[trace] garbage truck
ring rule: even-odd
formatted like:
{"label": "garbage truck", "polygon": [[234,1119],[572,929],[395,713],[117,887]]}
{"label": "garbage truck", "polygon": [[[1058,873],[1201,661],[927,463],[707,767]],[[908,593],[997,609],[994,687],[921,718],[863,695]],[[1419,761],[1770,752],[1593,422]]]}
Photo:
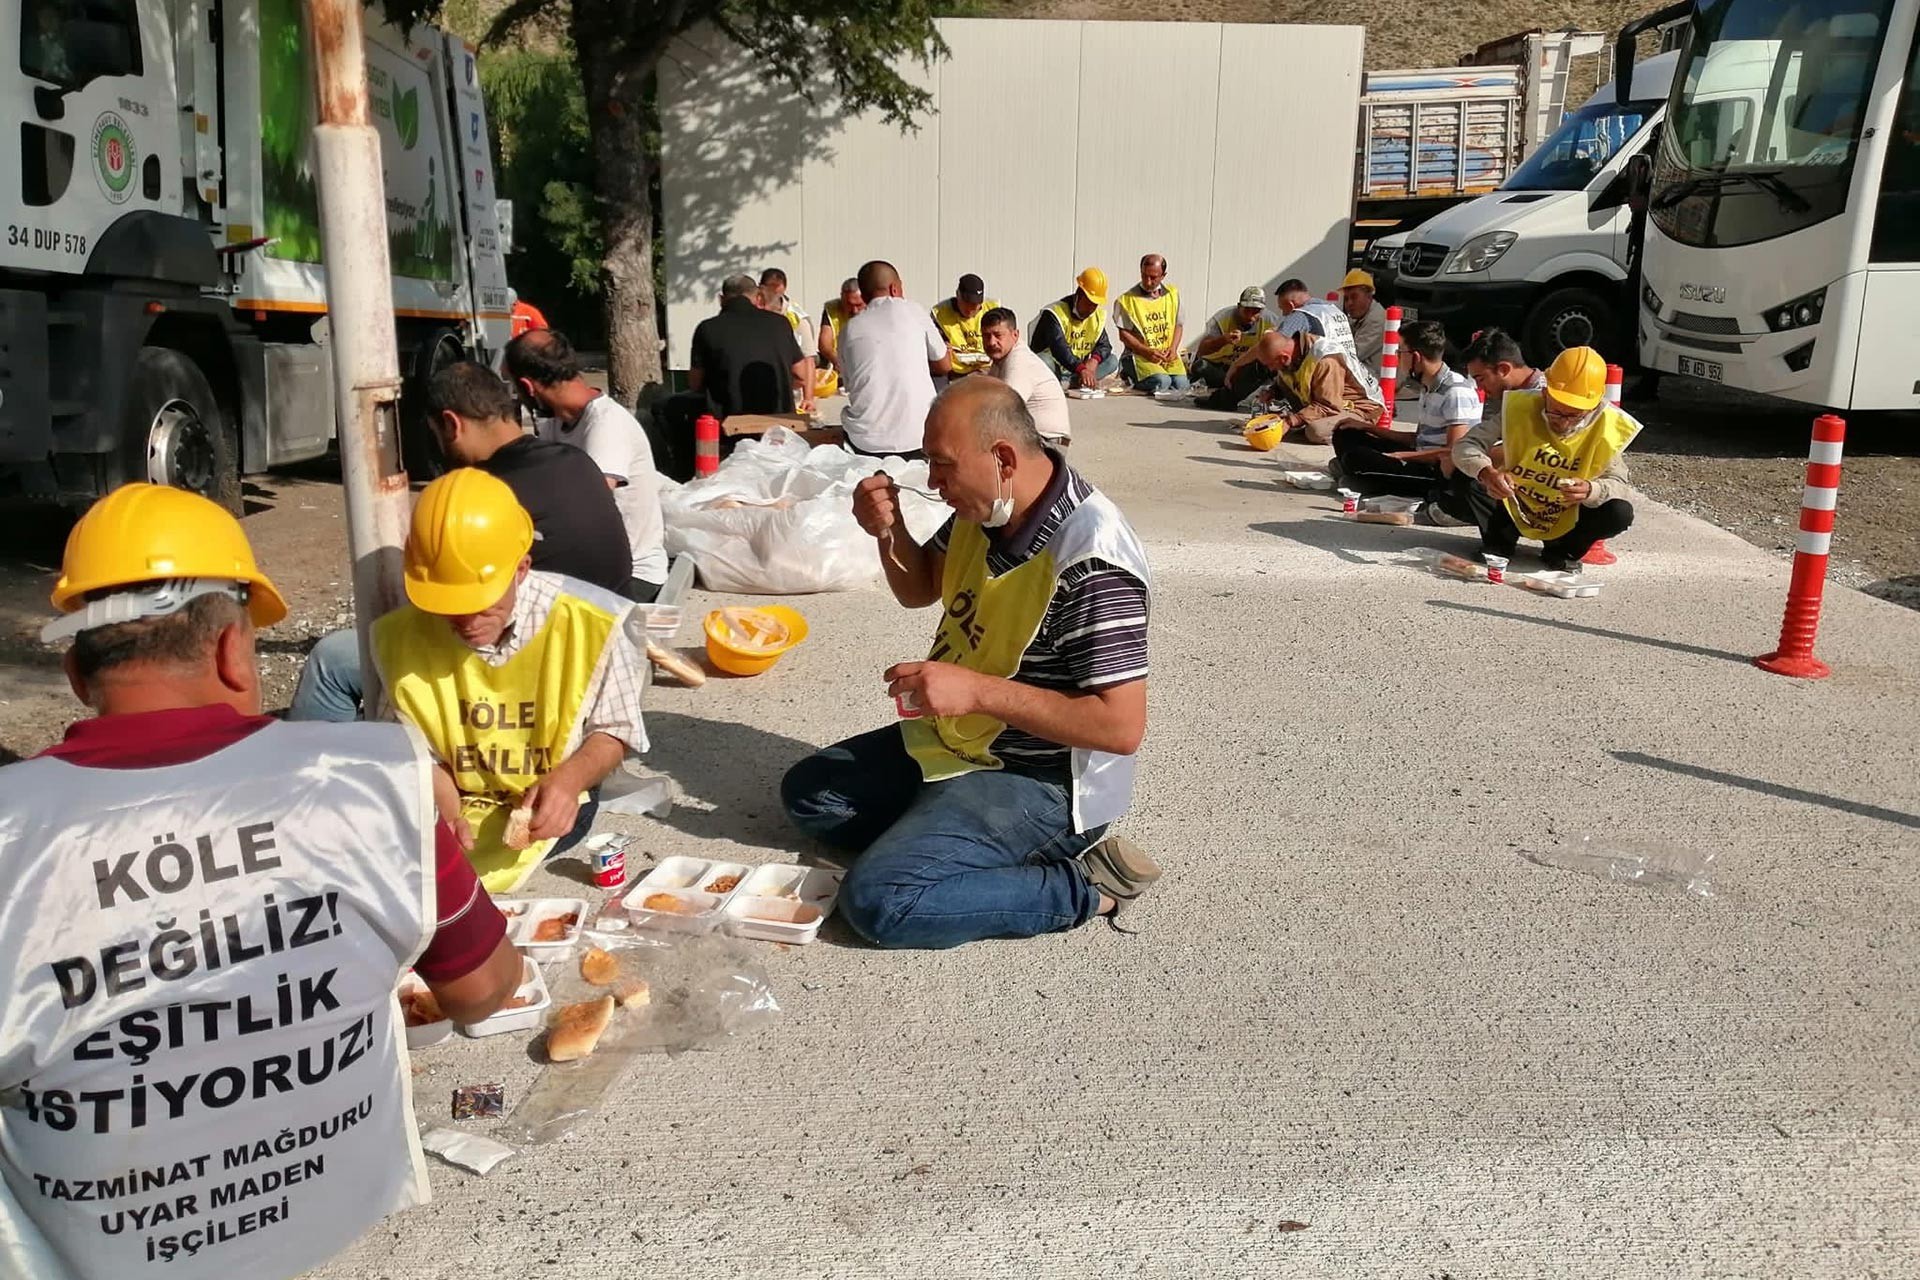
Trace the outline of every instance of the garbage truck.
{"label": "garbage truck", "polygon": [[[0,131],[0,501],[55,502],[78,508],[121,483],[142,480],[181,486],[239,510],[242,476],[326,454],[335,432],[325,275],[311,139],[316,114],[301,0],[19,0],[20,20],[0,26],[0,99],[17,125]],[[402,382],[403,457],[417,469],[432,455],[418,399],[433,371],[467,355],[496,360],[509,334],[510,307],[486,117],[473,47],[432,27],[399,30],[369,11],[365,55],[370,108],[381,143],[388,247]]]}

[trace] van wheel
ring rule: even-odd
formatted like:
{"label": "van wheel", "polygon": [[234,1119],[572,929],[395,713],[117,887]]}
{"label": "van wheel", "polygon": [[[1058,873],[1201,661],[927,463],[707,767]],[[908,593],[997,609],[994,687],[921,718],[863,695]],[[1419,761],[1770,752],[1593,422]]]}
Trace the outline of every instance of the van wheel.
{"label": "van wheel", "polygon": [[1589,289],[1574,287],[1552,291],[1536,305],[1525,320],[1523,339],[1528,359],[1538,367],[1545,367],[1565,349],[1588,345],[1608,354],[1614,343],[1615,318],[1612,305],[1602,296]]}
{"label": "van wheel", "polygon": [[174,486],[205,496],[237,515],[243,509],[237,431],[227,422],[205,373],[186,355],[173,349],[148,346],[138,350],[119,450],[108,460],[108,488],[137,480]]}
{"label": "van wheel", "polygon": [[429,331],[415,353],[410,372],[404,383],[400,407],[402,464],[413,481],[426,481],[436,478],[446,470],[446,461],[427,417],[425,405],[427,387],[433,376],[443,368],[468,358],[458,333],[451,328],[441,327]]}

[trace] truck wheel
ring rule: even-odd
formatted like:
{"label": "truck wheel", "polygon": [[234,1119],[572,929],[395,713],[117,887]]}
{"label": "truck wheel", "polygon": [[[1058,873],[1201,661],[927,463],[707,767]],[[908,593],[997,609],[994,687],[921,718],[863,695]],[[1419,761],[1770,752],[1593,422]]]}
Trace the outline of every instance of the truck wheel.
{"label": "truck wheel", "polygon": [[411,479],[418,481],[435,479],[447,469],[445,459],[427,418],[425,403],[427,385],[437,371],[468,357],[458,333],[451,328],[441,327],[429,331],[416,349],[409,374],[404,383],[401,406],[401,440],[402,462]]}
{"label": "truck wheel", "polygon": [[1529,314],[1524,326],[1525,353],[1533,364],[1543,368],[1568,347],[1591,346],[1605,353],[1611,348],[1616,323],[1612,305],[1603,297],[1588,289],[1573,287],[1553,291],[1540,300]]}
{"label": "truck wheel", "polygon": [[187,355],[169,348],[147,346],[139,350],[130,389],[127,416],[119,452],[110,462],[110,486],[138,480],[174,486],[206,496],[237,515],[242,511],[242,500],[237,433],[229,424],[206,376]]}

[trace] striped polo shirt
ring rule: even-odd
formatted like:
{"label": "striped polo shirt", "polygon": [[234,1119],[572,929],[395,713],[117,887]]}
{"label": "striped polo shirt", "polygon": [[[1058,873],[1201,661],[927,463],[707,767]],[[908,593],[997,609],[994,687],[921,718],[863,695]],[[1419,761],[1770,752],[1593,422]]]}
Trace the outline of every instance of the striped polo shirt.
{"label": "striped polo shirt", "polygon": [[[1104,560],[1092,559],[1072,566],[1062,575],[1037,634],[1022,657],[1013,680],[1038,687],[1064,691],[1092,691],[1147,678],[1149,594],[1146,584],[1129,572]],[[988,530],[987,569],[996,578],[1025,563],[1045,548],[1068,516],[1095,492],[1059,454],[1049,450],[1055,471],[1040,500],[1020,523],[998,530]],[[1011,769],[1064,781],[1071,777],[1071,748],[1008,727],[995,739],[991,749]],[[927,545],[945,554],[954,521],[951,517]]]}

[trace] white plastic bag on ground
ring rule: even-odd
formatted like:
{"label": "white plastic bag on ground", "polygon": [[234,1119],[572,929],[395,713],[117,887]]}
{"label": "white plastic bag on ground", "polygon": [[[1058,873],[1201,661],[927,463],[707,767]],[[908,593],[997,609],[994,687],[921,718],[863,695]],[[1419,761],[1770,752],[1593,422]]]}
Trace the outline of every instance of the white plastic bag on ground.
{"label": "white plastic bag on ground", "polygon": [[927,488],[927,463],[859,457],[838,446],[810,447],[794,432],[774,427],[762,439],[744,439],[716,473],[662,492],[666,550],[670,556],[690,555],[707,590],[730,593],[780,595],[853,590],[872,584],[882,575],[876,541],[860,529],[852,514],[852,492],[857,482],[883,469],[900,484],[903,512],[909,532],[921,542],[935,533],[951,512],[941,503],[912,491]]}

